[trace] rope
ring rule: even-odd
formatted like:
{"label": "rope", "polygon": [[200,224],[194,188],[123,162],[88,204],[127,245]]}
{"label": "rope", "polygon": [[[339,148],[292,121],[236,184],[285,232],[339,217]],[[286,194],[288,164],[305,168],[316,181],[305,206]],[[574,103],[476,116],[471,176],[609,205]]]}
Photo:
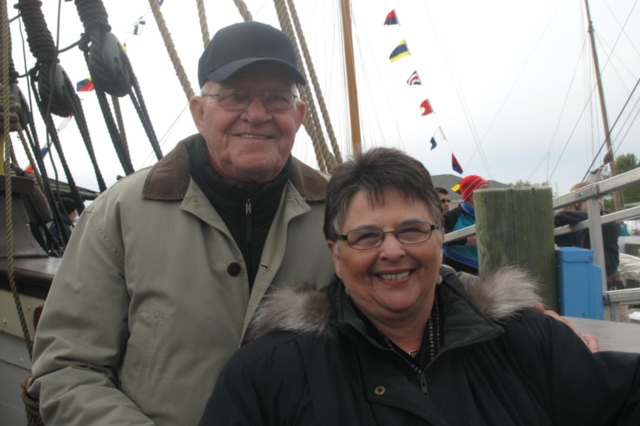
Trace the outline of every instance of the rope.
{"label": "rope", "polygon": [[[37,96],[40,101],[38,106],[45,122],[51,121],[51,112],[64,116],[74,115],[87,150],[91,159],[100,189],[105,190],[106,186],[102,177],[94,152],[80,101],[75,92],[75,88],[58,62],[56,49],[51,34],[47,28],[41,8],[42,3],[38,0],[20,0],[16,7],[20,10],[28,36],[29,47],[37,60],[37,64],[30,74],[32,83],[36,78],[36,69],[41,96]],[[76,186],[69,186],[79,212],[83,211],[84,205]],[[64,90],[55,92],[59,95],[54,97],[54,84],[64,84]],[[60,143],[56,147],[62,162],[64,157]],[[64,166],[67,179],[73,179],[66,164]],[[46,126],[50,132],[55,132],[55,126]],[[33,86],[34,93],[38,93],[37,89]],[[57,134],[52,138],[58,140]],[[46,102],[46,108],[42,104]],[[39,45],[44,42],[44,46]]]}
{"label": "rope", "polygon": [[[57,132],[51,116],[48,112],[43,110],[44,104],[41,98],[39,98],[34,79],[31,79],[32,89],[36,98],[36,103],[39,108],[47,130],[54,144],[67,179],[72,198],[73,198],[79,213],[85,208],[76,185],[65,158]],[[39,146],[36,146],[36,157],[42,157]],[[41,172],[44,168],[44,164],[42,164]]]}
{"label": "rope", "polygon": [[330,156],[333,168],[329,171],[333,171],[338,164],[342,164],[343,160],[340,153],[340,149],[336,139],[334,130],[332,126],[325,101],[321,91],[320,86],[304,34],[302,30],[296,8],[292,0],[287,0],[291,15],[297,34],[299,42],[301,46],[305,61],[309,69],[309,73],[317,96],[322,115],[335,157]]}
{"label": "rope", "polygon": [[[96,93],[110,135],[124,171],[128,175],[134,172],[124,134],[124,128],[121,121],[120,130],[116,124],[104,92],[119,97],[129,94],[151,144],[159,159],[163,156],[140,91],[136,77],[128,57],[114,35],[110,32],[111,28],[108,23],[108,16],[101,0],[75,0],[78,12],[85,29],[85,34],[79,48],[85,52],[85,57],[95,84]],[[102,59],[110,53],[114,53],[121,66],[116,69],[109,60]]]}
{"label": "rope", "polygon": [[101,192],[105,191],[107,187],[100,170],[93,147],[89,130],[83,108],[80,99],[75,93],[70,81],[66,78],[67,91],[74,94],[71,96],[72,100],[73,113],[80,133],[92,163],[98,185]]}
{"label": "rope", "polygon": [[207,22],[206,13],[203,0],[197,0],[197,6],[199,19],[202,35],[205,50],[210,40]]}
{"label": "rope", "polygon": [[[33,133],[33,138],[29,131],[29,127],[25,129],[31,149],[28,147],[24,136],[23,129],[19,129],[20,138],[23,143],[25,151],[33,168],[33,171],[37,181],[45,195],[49,206],[55,206],[57,201],[54,196],[44,163],[41,155],[35,158],[32,153],[40,153],[39,145],[32,115],[29,111],[29,125]],[[49,253],[55,256],[61,257],[64,251],[64,247],[53,237],[46,225],[43,229],[47,239],[47,245]],[[57,209],[53,207],[51,214],[56,218]]]}
{"label": "rope", "polygon": [[[321,126],[311,92],[308,87],[304,86],[301,89],[302,98],[307,103],[308,111],[308,120],[305,118],[305,127],[311,138],[319,165],[324,162],[331,166],[332,160],[325,143],[324,136],[321,131]],[[293,43],[296,54],[300,59],[300,51],[296,42],[296,38],[291,25],[285,3],[281,0],[274,0],[275,7],[282,30],[290,37]],[[307,73],[304,63],[300,62],[301,73],[306,77]]]}
{"label": "rope", "polygon": [[32,358],[33,352],[33,346],[15,280],[14,249],[12,218],[12,211],[13,207],[12,198],[12,180],[10,172],[10,154],[12,149],[10,133],[11,127],[11,97],[9,87],[9,64],[11,40],[9,31],[8,14],[6,1],[0,1],[1,45],[3,51],[0,60],[0,91],[2,91],[2,110],[4,111],[3,124],[3,137],[5,158],[4,162],[5,180],[5,192],[7,251],[7,271],[8,279],[18,313],[20,323],[30,358]]}
{"label": "rope", "polygon": [[[29,112],[27,116],[29,120],[29,126],[26,130],[31,129],[30,134],[28,131],[29,142],[31,146],[30,150],[25,147],[25,150],[32,164],[37,164],[33,167],[35,176],[39,177],[38,169],[41,175],[40,180],[41,187],[44,192],[52,211],[54,218],[59,217],[59,210],[55,207],[57,203],[45,165],[40,148],[40,143],[37,136],[33,119],[33,115]],[[63,252],[63,248],[56,239],[50,238],[50,248],[56,256],[61,256]],[[45,233],[50,234],[49,230],[45,227]],[[36,101],[38,101],[36,92]],[[23,142],[24,138],[21,132]],[[33,86],[33,79],[31,81]],[[34,155],[31,155],[32,151]]]}
{"label": "rope", "polygon": [[[326,164],[325,158],[321,151],[320,144],[312,143],[318,164],[319,170],[324,172],[328,172],[328,168]],[[317,129],[315,123],[312,119],[311,114],[306,115],[304,125],[307,133],[311,136],[312,142],[316,139],[312,135],[317,133]],[[300,94],[302,100],[307,104],[310,102],[307,90],[301,89]]]}
{"label": "rope", "polygon": [[31,396],[27,391],[27,389],[29,378],[24,380],[21,386],[23,390],[22,395],[22,399],[25,406],[25,412],[27,417],[28,425],[31,426],[45,426],[40,416],[39,409],[39,401]]}
{"label": "rope", "polygon": [[124,144],[115,122],[114,121],[108,102],[106,98],[105,92],[96,88],[95,92],[107,126],[107,129],[110,135],[117,155],[126,175],[132,174],[134,172],[129,153]]}
{"label": "rope", "polygon": [[[34,159],[32,152],[36,152],[36,145],[39,153],[39,143],[31,110],[21,91],[17,86],[17,78],[18,74],[13,67],[13,63],[10,60],[10,68],[9,77],[11,81],[12,88],[12,92],[19,97],[18,103],[20,110],[18,114],[20,122],[20,126],[18,126],[19,138],[28,157],[37,183],[46,195],[46,200],[50,206],[55,206],[56,202],[41,156],[39,158],[39,162]],[[57,240],[53,239],[51,233],[47,227],[43,225],[42,229],[48,241],[42,241],[44,247],[48,247],[49,253],[57,256],[61,256],[63,252],[63,248]],[[12,148],[12,159],[17,166],[17,161],[13,160],[15,155]],[[23,171],[18,168],[16,175]],[[40,210],[35,211],[40,217]],[[27,139],[32,148],[30,150]],[[44,223],[41,217],[40,223]],[[59,210],[55,209],[52,211],[56,212]],[[16,85],[14,89],[13,84]],[[25,139],[25,132],[27,136]]]}
{"label": "rope", "polygon": [[119,131],[124,146],[128,151],[129,145],[126,136],[124,123],[120,106],[119,99],[113,95],[111,99],[112,101]]}
{"label": "rope", "polygon": [[45,62],[52,62],[57,61],[57,50],[52,35],[48,30],[41,9],[42,2],[39,0],[19,0],[15,7],[20,11],[22,19],[24,23],[27,34],[27,38],[31,51],[38,60]]}
{"label": "rope", "polygon": [[51,111],[62,116],[69,116],[71,113],[70,103],[68,97],[64,96],[53,96],[54,92],[54,84],[58,66],[57,51],[51,34],[47,27],[41,8],[42,3],[38,0],[19,0],[15,7],[20,10],[27,34],[27,40],[31,51],[33,55],[37,60],[36,67],[39,71],[39,85],[44,98],[48,104],[47,111]]}
{"label": "rope", "polygon": [[158,160],[160,160],[163,156],[161,148],[150,119],[138,81],[131,67],[130,63],[127,65],[130,69],[130,73],[133,79],[132,90],[130,90],[129,95],[141,121],[141,122],[154,151]]}
{"label": "rope", "polygon": [[172,62],[177,76],[187,97],[189,101],[195,94],[188,79],[185,71],[178,56],[176,49],[161,12],[157,0],[149,0],[152,12],[156,21],[166,47],[167,51]]}
{"label": "rope", "polygon": [[246,4],[243,0],[234,0],[234,3],[238,9],[244,21],[253,21],[252,15],[248,9],[247,5]]}
{"label": "rope", "polygon": [[22,143],[25,152],[29,160],[29,164],[30,164],[33,171],[34,176],[37,183],[41,188],[44,188],[44,184],[42,176],[39,171],[36,163],[31,151],[28,146],[27,142],[25,138],[24,132],[22,128],[18,129],[19,138]]}

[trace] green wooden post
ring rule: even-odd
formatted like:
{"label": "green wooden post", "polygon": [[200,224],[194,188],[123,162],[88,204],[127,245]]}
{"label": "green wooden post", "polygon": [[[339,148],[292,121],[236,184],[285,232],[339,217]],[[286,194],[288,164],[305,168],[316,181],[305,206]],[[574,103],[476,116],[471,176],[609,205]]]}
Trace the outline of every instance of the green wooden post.
{"label": "green wooden post", "polygon": [[528,272],[541,283],[541,294],[546,306],[557,311],[558,307],[558,295],[556,281],[556,270],[552,200],[551,188],[543,187],[541,188],[528,188],[490,189],[478,191],[474,195],[480,269],[481,273],[491,272],[505,266],[516,266]]}

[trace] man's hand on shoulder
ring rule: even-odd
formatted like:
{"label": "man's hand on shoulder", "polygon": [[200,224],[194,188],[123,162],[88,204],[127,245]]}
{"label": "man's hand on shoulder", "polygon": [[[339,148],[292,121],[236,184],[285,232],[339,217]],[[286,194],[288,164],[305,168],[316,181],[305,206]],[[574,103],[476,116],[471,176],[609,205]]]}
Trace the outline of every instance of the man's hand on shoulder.
{"label": "man's hand on shoulder", "polygon": [[564,323],[572,329],[585,343],[591,351],[591,352],[596,353],[600,351],[599,343],[597,337],[592,334],[583,334],[579,333],[567,319],[561,316],[556,312],[552,310],[548,310],[541,304],[537,304],[533,306],[536,310],[555,319]]}

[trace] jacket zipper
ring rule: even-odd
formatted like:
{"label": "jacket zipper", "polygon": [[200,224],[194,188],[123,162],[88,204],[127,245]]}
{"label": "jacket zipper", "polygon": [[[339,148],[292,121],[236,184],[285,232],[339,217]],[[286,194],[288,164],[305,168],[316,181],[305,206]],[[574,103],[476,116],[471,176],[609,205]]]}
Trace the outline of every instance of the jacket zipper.
{"label": "jacket zipper", "polygon": [[250,243],[251,239],[251,230],[252,232],[251,219],[252,209],[251,204],[251,200],[249,197],[246,201],[245,206],[245,241]]}
{"label": "jacket zipper", "polygon": [[426,369],[432,364],[433,360],[421,371],[417,366],[412,363],[408,361],[401,355],[397,354],[402,360],[404,362],[411,367],[411,368],[416,374],[419,380],[422,393],[429,397],[429,393],[426,378]]}
{"label": "jacket zipper", "polygon": [[429,397],[429,393],[427,384],[426,375],[426,369],[419,374],[420,382],[421,389],[422,393]]}

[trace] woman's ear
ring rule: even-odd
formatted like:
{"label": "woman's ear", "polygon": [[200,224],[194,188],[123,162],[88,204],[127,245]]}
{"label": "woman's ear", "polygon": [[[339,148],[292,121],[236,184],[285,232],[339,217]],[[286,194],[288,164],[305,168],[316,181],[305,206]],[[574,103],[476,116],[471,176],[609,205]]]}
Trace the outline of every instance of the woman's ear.
{"label": "woman's ear", "polygon": [[334,265],[335,271],[337,276],[341,278],[340,267],[340,255],[339,248],[336,242],[329,240],[327,240],[327,246],[330,252]]}

